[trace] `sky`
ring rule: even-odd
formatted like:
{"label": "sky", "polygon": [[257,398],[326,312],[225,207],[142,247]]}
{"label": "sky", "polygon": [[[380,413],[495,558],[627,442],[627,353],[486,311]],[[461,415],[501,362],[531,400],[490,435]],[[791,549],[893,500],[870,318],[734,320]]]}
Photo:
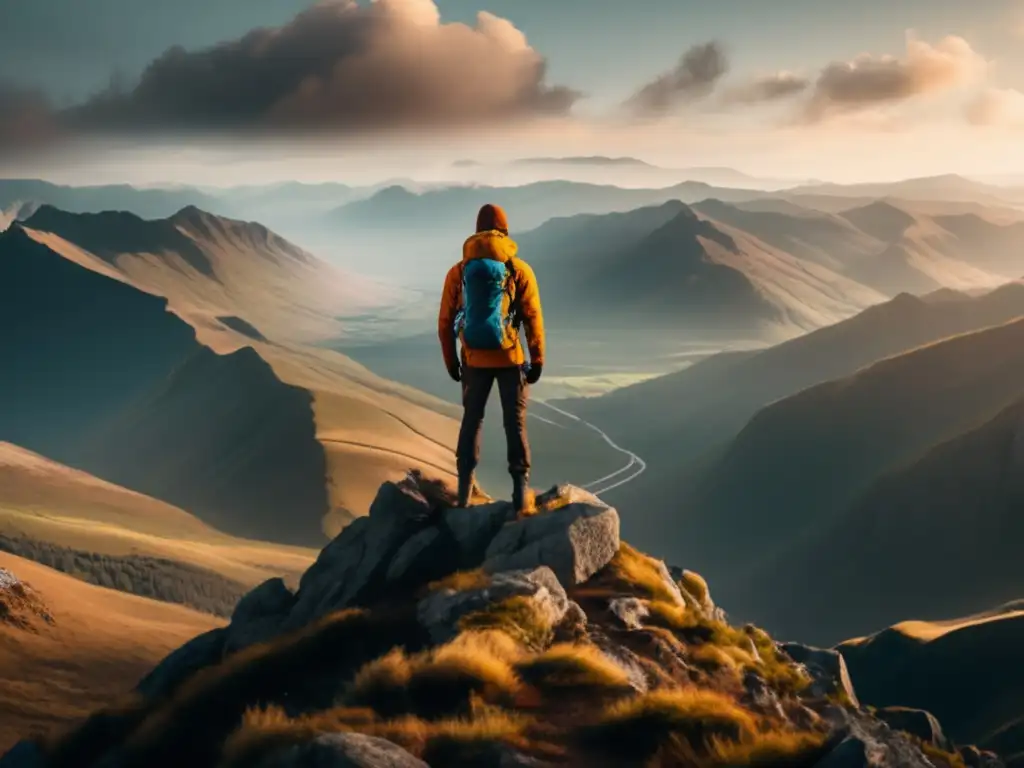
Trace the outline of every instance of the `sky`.
{"label": "sky", "polygon": [[955,172],[971,174],[1024,173],[1024,0],[611,0],[205,0],[32,0],[0,0],[0,174],[52,177],[58,180],[215,183],[226,169],[245,182],[291,178],[322,180],[353,174],[399,175],[461,159],[574,154],[632,155],[667,166],[728,165],[756,174],[850,181]]}

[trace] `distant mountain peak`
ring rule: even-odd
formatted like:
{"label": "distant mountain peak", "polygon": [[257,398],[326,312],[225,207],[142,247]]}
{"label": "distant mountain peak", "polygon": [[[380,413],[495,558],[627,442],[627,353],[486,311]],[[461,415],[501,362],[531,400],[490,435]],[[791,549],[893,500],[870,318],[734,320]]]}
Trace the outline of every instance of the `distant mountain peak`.
{"label": "distant mountain peak", "polygon": [[513,161],[514,165],[570,165],[613,166],[627,166],[649,168],[656,167],[649,163],[634,157],[586,156],[569,156],[567,157],[540,157],[524,158]]}

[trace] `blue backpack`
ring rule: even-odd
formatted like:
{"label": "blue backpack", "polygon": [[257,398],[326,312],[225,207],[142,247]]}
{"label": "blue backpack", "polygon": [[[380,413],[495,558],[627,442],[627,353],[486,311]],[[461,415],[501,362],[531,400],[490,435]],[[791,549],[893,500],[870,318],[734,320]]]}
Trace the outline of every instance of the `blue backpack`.
{"label": "blue backpack", "polygon": [[483,350],[499,350],[514,347],[518,340],[517,329],[519,322],[515,298],[515,273],[511,261],[501,262],[491,259],[479,258],[468,261],[464,266],[462,291],[463,305],[456,320],[456,333],[461,335],[463,344],[472,349]]}

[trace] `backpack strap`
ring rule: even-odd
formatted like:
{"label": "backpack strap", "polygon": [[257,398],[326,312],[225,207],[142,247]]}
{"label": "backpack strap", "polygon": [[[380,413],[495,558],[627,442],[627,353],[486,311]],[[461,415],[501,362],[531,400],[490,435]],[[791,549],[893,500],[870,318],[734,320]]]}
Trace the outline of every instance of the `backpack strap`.
{"label": "backpack strap", "polygon": [[506,271],[508,282],[508,289],[510,296],[510,304],[509,311],[511,327],[517,330],[522,321],[520,302],[518,293],[517,278],[518,274],[511,259],[508,259],[505,263]]}

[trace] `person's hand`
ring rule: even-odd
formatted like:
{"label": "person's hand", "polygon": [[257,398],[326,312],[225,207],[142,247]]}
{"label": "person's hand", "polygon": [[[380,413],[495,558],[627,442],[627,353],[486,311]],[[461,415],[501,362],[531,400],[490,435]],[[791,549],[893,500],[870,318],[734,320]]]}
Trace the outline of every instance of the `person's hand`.
{"label": "person's hand", "polygon": [[457,382],[461,382],[461,367],[459,364],[455,364],[455,365],[448,368],[448,372],[453,381]]}
{"label": "person's hand", "polygon": [[529,366],[525,378],[527,384],[532,385],[536,384],[539,380],[541,378],[543,366],[539,363],[534,363]]}

